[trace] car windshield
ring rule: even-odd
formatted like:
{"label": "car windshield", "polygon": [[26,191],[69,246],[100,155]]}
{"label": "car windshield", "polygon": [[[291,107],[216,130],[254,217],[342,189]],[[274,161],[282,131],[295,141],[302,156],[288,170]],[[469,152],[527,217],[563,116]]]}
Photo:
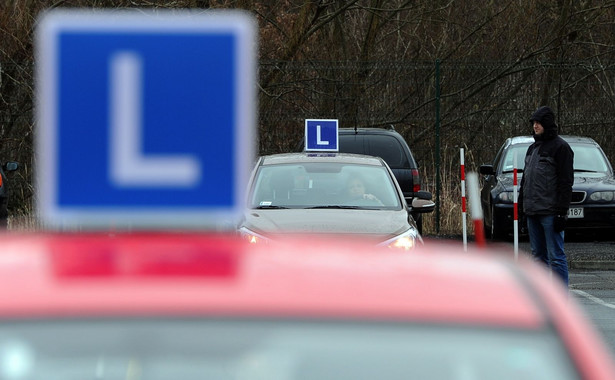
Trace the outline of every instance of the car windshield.
{"label": "car windshield", "polygon": [[581,172],[595,172],[604,173],[610,171],[609,166],[603,154],[596,146],[587,144],[571,144],[571,147],[574,153],[574,170]]}
{"label": "car windshield", "polygon": [[[600,173],[605,173],[610,171],[608,162],[598,147],[591,144],[581,144],[569,143],[574,153],[574,168],[575,172],[582,172],[589,173],[593,172]],[[525,163],[524,160],[529,144],[517,144],[509,148],[506,152],[501,168],[501,173],[507,173],[512,172],[515,167],[514,160],[516,154],[516,168],[523,171]]]}
{"label": "car windshield", "polygon": [[521,171],[524,167],[524,161],[525,155],[530,144],[517,144],[511,146],[506,152],[500,169],[502,173],[512,172],[515,168]]}
{"label": "car windshield", "polygon": [[393,180],[384,166],[380,166],[326,162],[309,162],[297,164],[265,165],[258,170],[251,190],[250,203],[251,208],[326,208],[401,209],[401,201]]}
{"label": "car windshield", "polygon": [[0,329],[0,378],[5,379],[48,380],[52,379],[147,380],[258,379],[309,380],[334,379],[338,380],[379,379],[498,379],[502,380],[535,379],[579,379],[553,331],[527,331],[430,326],[399,323],[370,323],[321,321],[172,319],[156,320],[133,319],[127,320],[112,320],[26,321],[1,324]]}

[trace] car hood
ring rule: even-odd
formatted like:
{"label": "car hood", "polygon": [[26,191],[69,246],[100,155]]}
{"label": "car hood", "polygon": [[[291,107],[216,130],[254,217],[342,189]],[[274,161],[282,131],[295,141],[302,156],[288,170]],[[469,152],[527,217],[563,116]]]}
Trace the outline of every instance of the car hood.
{"label": "car hood", "polygon": [[[513,173],[506,173],[504,174],[499,174],[496,181],[507,188],[512,188],[513,184]],[[517,178],[518,183],[520,183],[521,179],[521,173],[518,173]]]}
{"label": "car hood", "polygon": [[609,187],[609,190],[613,190],[613,187],[615,187],[615,180],[612,176],[606,175],[603,173],[575,173],[574,188],[587,186],[592,187],[603,185],[602,184]]}
{"label": "car hood", "polygon": [[[602,173],[596,173],[574,172],[574,181],[573,188],[576,190],[580,190],[590,188],[600,189],[604,186],[611,190],[615,187],[615,177]],[[498,176],[498,182],[507,189],[512,189],[513,185],[513,173],[506,173]],[[518,172],[518,184],[520,184],[522,174]]]}
{"label": "car hood", "polygon": [[275,210],[249,210],[245,215],[245,219],[241,226],[263,235],[272,236],[286,234],[318,234],[361,235],[361,237],[382,240],[401,234],[412,227],[408,222],[408,213],[403,210],[392,211],[388,210],[354,210],[332,209],[277,209]]}

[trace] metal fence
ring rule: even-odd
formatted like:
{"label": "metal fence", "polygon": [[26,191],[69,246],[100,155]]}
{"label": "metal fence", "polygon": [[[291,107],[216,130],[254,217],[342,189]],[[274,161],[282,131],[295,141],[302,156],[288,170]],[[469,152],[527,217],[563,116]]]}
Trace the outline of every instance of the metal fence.
{"label": "metal fence", "polygon": [[611,131],[615,116],[615,66],[598,64],[496,62],[492,63],[436,62],[261,62],[260,117],[260,152],[264,154],[293,149],[303,133],[303,123],[306,118],[338,118],[341,127],[393,125],[406,139],[422,167],[424,187],[438,194],[447,185],[454,193],[459,176],[459,148],[466,148],[466,171],[477,171],[480,164],[491,162],[497,150],[507,137],[530,133],[529,115],[540,105],[549,105],[554,109],[561,133],[593,137],[601,145],[612,162],[615,158],[615,138]]}
{"label": "metal fence", "polygon": [[[445,185],[458,181],[459,148],[464,147],[466,151],[466,171],[477,170],[479,164],[490,162],[504,139],[510,136],[530,133],[529,116],[539,105],[548,104],[555,110],[562,133],[593,137],[601,145],[613,163],[615,159],[615,138],[611,132],[615,116],[615,65],[597,63],[509,62],[475,63],[471,62],[353,62],[323,61],[295,62],[261,61],[259,67],[259,131],[258,152],[264,154],[294,150],[301,139],[306,118],[338,118],[341,127],[362,126],[394,126],[407,140],[422,168],[424,187],[435,193]],[[21,161],[25,167],[15,179],[14,198],[9,206],[14,210],[29,210],[33,195],[31,166],[33,158],[33,93],[32,64],[2,63],[0,74],[0,161],[15,159]]]}
{"label": "metal fence", "polygon": [[[270,153],[287,149],[286,141],[299,139],[303,131],[303,121],[307,118],[337,118],[342,126],[375,126],[392,125],[405,136],[420,158],[429,159],[433,152],[438,134],[444,148],[464,146],[474,152],[474,157],[484,160],[490,157],[505,138],[513,135],[530,133],[528,118],[539,105],[548,104],[555,110],[562,133],[590,136],[597,140],[611,158],[615,158],[615,142],[609,127],[615,119],[615,66],[560,64],[540,64],[441,62],[437,76],[437,62],[261,62],[260,115],[260,153]],[[439,129],[437,129],[436,108],[438,102],[440,111]],[[437,96],[439,82],[439,101]]]}

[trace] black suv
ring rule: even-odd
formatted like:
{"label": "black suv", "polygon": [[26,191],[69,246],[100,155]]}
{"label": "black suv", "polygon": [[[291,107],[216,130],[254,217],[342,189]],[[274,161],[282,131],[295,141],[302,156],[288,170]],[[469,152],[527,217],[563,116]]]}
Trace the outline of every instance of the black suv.
{"label": "black suv", "polygon": [[7,226],[8,213],[7,209],[8,199],[8,191],[6,177],[4,172],[16,171],[20,165],[16,162],[11,161],[4,164],[5,165],[0,165],[0,229],[6,228]]}
{"label": "black suv", "polygon": [[[403,136],[393,129],[377,128],[338,128],[339,152],[344,153],[350,153],[363,154],[380,157],[386,162],[393,172],[400,186],[407,201],[408,205],[412,206],[413,198],[431,200],[432,196],[430,192],[421,191],[421,182],[417,163],[414,158],[408,145]],[[431,212],[434,208],[425,208],[417,207],[411,214],[416,222],[419,232],[422,233],[422,213]],[[304,149],[304,142],[302,141],[301,149]]]}

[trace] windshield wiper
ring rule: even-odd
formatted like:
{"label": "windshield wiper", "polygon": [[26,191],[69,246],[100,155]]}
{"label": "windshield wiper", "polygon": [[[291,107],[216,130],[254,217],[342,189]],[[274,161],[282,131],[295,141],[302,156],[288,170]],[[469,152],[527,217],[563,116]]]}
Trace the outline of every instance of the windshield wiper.
{"label": "windshield wiper", "polygon": [[266,205],[268,206],[263,205],[261,206],[255,207],[255,209],[288,209],[288,207],[279,206],[275,205]]}
{"label": "windshield wiper", "polygon": [[[504,170],[503,169],[502,174],[512,173],[515,171],[513,170]],[[522,173],[523,171],[523,169],[517,169],[517,173]]]}
{"label": "windshield wiper", "polygon": [[594,170],[584,169],[574,169],[574,172],[583,172],[596,173],[599,171]]}
{"label": "windshield wiper", "polygon": [[357,209],[362,208],[358,206],[354,206],[334,205],[321,205],[323,206],[318,206],[306,207],[306,209]]}

